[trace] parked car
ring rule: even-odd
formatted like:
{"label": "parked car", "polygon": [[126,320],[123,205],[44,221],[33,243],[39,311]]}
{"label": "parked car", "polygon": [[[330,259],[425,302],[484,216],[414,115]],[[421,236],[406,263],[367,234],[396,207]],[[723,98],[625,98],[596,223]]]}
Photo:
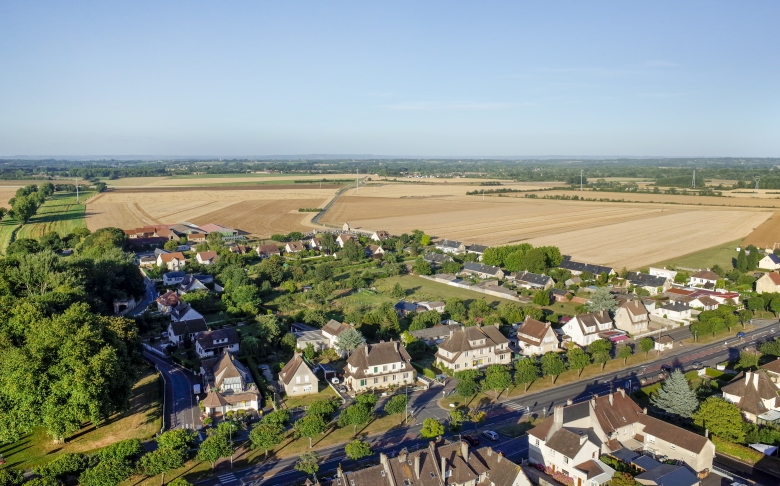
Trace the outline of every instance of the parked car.
{"label": "parked car", "polygon": [[736,337],[740,339],[744,339],[746,337],[746,333],[744,332],[738,332],[736,336]]}
{"label": "parked car", "polygon": [[493,441],[497,441],[499,439],[499,435],[495,432],[490,430],[486,430],[482,432],[482,435],[488,438]]}
{"label": "parked car", "polygon": [[462,438],[464,440],[470,445],[474,447],[478,446],[480,442],[478,438],[468,435],[463,435]]}
{"label": "parked car", "polygon": [[331,379],[332,384],[337,385],[341,382],[340,381],[337,377],[335,377]]}
{"label": "parked car", "polygon": [[702,368],[703,366],[702,362],[696,361],[692,363],[692,367],[697,370]]}

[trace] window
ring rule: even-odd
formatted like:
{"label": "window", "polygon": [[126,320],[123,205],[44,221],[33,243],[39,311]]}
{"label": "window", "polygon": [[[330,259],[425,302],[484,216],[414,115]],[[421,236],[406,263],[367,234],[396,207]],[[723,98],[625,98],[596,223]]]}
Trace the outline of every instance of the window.
{"label": "window", "polygon": [[392,365],[392,369],[395,370],[397,365],[398,364],[394,363]]}
{"label": "window", "polygon": [[296,383],[299,384],[301,383],[300,376],[296,376]]}
{"label": "window", "polygon": [[651,435],[646,435],[647,440],[651,443],[655,443],[655,437]]}
{"label": "window", "polygon": [[309,375],[305,375],[304,380],[307,384],[310,380]]}
{"label": "window", "polygon": [[408,378],[409,373],[403,373],[403,378],[406,379]]}
{"label": "window", "polygon": [[394,374],[392,376],[392,381],[397,381],[397,376],[398,375]]}
{"label": "window", "polygon": [[297,387],[293,387],[293,393],[297,393]]}
{"label": "window", "polygon": [[383,376],[383,382],[387,383],[386,382],[388,381],[388,377],[387,376]]}
{"label": "window", "polygon": [[455,369],[459,369],[460,368],[460,364],[455,364]]}
{"label": "window", "polygon": [[360,381],[360,385],[361,387],[366,385],[366,381],[365,379],[361,379]]}
{"label": "window", "polygon": [[503,353],[501,356],[500,354],[500,358],[502,361],[505,357],[505,356]]}
{"label": "window", "polygon": [[467,357],[469,356],[469,352],[467,350],[465,353],[466,358]]}
{"label": "window", "polygon": [[677,449],[676,448],[676,446],[672,444],[671,443],[670,448],[673,450]]}
{"label": "window", "polygon": [[569,462],[569,458],[565,456],[564,455],[563,460],[564,464],[568,464]]}
{"label": "window", "polygon": [[373,370],[374,373],[378,373],[378,367],[374,367]]}
{"label": "window", "polygon": [[537,437],[537,439],[535,439],[535,445],[538,446],[540,445],[540,441]]}
{"label": "window", "polygon": [[387,365],[383,365],[383,371],[387,371],[388,369]]}
{"label": "window", "polygon": [[374,378],[374,384],[378,384],[378,378]]}
{"label": "window", "polygon": [[303,388],[304,393],[305,392],[309,392],[312,391],[312,386],[310,385],[308,385]]}

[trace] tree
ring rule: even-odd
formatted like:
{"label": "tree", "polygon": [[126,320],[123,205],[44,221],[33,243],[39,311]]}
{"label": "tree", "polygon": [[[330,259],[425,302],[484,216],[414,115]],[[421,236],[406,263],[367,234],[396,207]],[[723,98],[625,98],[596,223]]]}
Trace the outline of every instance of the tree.
{"label": "tree", "polygon": [[740,352],[737,368],[744,370],[754,370],[758,367],[759,359],[759,354],[755,352],[748,350],[744,350]]}
{"label": "tree", "polygon": [[345,453],[350,459],[357,460],[372,454],[372,450],[368,444],[359,440],[354,440],[345,445]]}
{"label": "tree", "polygon": [[359,243],[352,239],[349,239],[344,245],[341,252],[345,258],[349,261],[357,261],[363,259],[365,256],[365,252]]}
{"label": "tree", "polygon": [[79,477],[79,484],[85,486],[115,486],[131,476],[133,472],[132,468],[124,461],[114,460],[108,460],[106,461],[101,461],[95,466],[85,470]]}
{"label": "tree", "polygon": [[356,427],[360,425],[361,426],[369,423],[372,417],[372,409],[364,404],[356,403],[343,410],[339,417],[338,426],[343,427],[349,425],[353,425],[353,435],[356,434]]}
{"label": "tree", "polygon": [[774,356],[780,356],[780,339],[775,339],[762,343],[759,347],[759,351],[763,354]]}
{"label": "tree", "polygon": [[313,447],[312,441],[313,437],[323,433],[326,430],[327,426],[321,415],[307,415],[296,421],[293,427],[297,435],[301,437],[305,437],[309,438],[310,448]]}
{"label": "tree", "polygon": [[0,486],[20,486],[24,481],[24,476],[23,472],[17,469],[5,468],[0,470]]}
{"label": "tree", "polygon": [[34,198],[27,196],[22,196],[20,197],[16,197],[12,205],[12,210],[16,218],[20,221],[25,224],[35,215],[38,207]]}
{"label": "tree", "polygon": [[294,468],[296,470],[301,471],[307,474],[314,474],[319,470],[318,460],[319,458],[316,452],[312,451],[306,451],[299,456],[299,460],[295,463]]}
{"label": "tree", "polygon": [[769,303],[769,309],[774,313],[776,317],[780,315],[780,297],[774,297]]}
{"label": "tree", "polygon": [[461,299],[457,298],[451,298],[446,300],[445,305],[445,311],[449,316],[453,320],[461,322],[466,320],[468,316],[467,310],[465,305]]}
{"label": "tree", "polygon": [[626,364],[627,360],[633,353],[633,352],[632,348],[628,345],[623,345],[618,348],[617,354],[617,358],[622,358],[624,361],[624,365]]}
{"label": "tree", "polygon": [[535,359],[529,357],[525,357],[515,363],[515,371],[514,378],[515,384],[520,384],[524,385],[524,391],[527,391],[529,385],[539,377],[539,367]]}
{"label": "tree", "polygon": [[430,264],[426,261],[421,258],[418,258],[412,268],[414,272],[418,275],[431,275],[433,272]]}
{"label": "tree", "polygon": [[145,454],[139,460],[139,468],[148,476],[154,476],[162,473],[161,484],[165,485],[165,473],[169,471],[183,466],[186,459],[186,453],[184,449],[174,448],[160,448]]}
{"label": "tree", "polygon": [[640,484],[634,478],[631,474],[624,472],[616,472],[613,476],[608,483],[608,486],[636,486]]}
{"label": "tree", "polygon": [[541,360],[542,372],[544,376],[550,376],[553,384],[557,376],[565,371],[565,364],[559,355],[554,352],[549,352],[542,356]]}
{"label": "tree", "polygon": [[550,305],[551,300],[550,299],[550,291],[542,289],[536,292],[533,297],[532,300],[533,303],[542,306],[546,306]]}
{"label": "tree", "polygon": [[698,407],[699,403],[694,392],[690,387],[688,382],[683,373],[676,369],[664,383],[657,393],[651,397],[650,401],[655,406],[669,414],[684,418],[690,418]]}
{"label": "tree", "polygon": [[706,399],[700,406],[698,410],[693,415],[694,423],[699,426],[707,429],[713,434],[723,439],[734,442],[743,443],[745,438],[745,433],[743,425],[744,422],[741,411],[733,404],[721,398],[712,396]]}
{"label": "tree", "polygon": [[588,310],[591,312],[599,312],[604,310],[612,312],[616,310],[619,305],[607,287],[599,287],[596,291],[591,294],[589,303],[587,305]]}
{"label": "tree", "polygon": [[[384,407],[385,413],[389,415],[404,414],[407,408],[407,396],[398,394],[400,395],[394,395],[391,399],[387,401]],[[404,421],[406,418],[404,416]]]}
{"label": "tree", "polygon": [[579,347],[572,347],[566,352],[568,363],[569,368],[577,370],[579,377],[586,366],[587,367],[591,362],[591,357],[586,353]]}
{"label": "tree", "polygon": [[161,434],[156,440],[158,447],[162,448],[179,449],[187,450],[194,442],[196,435],[195,431],[191,429],[172,429]]}
{"label": "tree", "polygon": [[399,284],[401,283],[396,283],[393,287],[391,291],[391,295],[392,297],[400,299],[405,297],[406,296],[406,292],[404,288]]}
{"label": "tree", "polygon": [[358,347],[364,343],[365,339],[361,333],[357,329],[350,327],[338,335],[335,346],[339,352],[346,352],[349,356]]}
{"label": "tree", "polygon": [[226,436],[222,434],[213,434],[205,439],[200,445],[196,457],[200,462],[210,462],[212,470],[213,470],[217,461],[222,458],[231,456],[233,452],[232,446]]}
{"label": "tree", "polygon": [[164,249],[170,251],[176,251],[179,245],[177,241],[173,240],[170,240],[164,243],[163,247]]}
{"label": "tree", "polygon": [[284,409],[280,409],[269,413],[264,416],[262,420],[264,424],[265,423],[282,425],[283,426],[289,422],[290,418],[290,414],[289,410]]}
{"label": "tree", "polygon": [[329,418],[338,408],[338,401],[334,399],[329,399],[327,400],[319,400],[311,403],[308,408],[306,414],[308,416],[316,415],[322,417],[324,421]]}
{"label": "tree", "polygon": [[595,341],[588,346],[588,351],[594,363],[601,364],[601,369],[603,370],[605,365],[611,357],[611,354],[613,343],[606,339],[600,339]]}
{"label": "tree", "polygon": [[647,356],[650,350],[654,349],[655,344],[653,339],[649,337],[645,337],[645,338],[640,339],[639,344],[641,350],[646,353],[646,357]]}
{"label": "tree", "polygon": [[439,437],[444,434],[444,426],[437,420],[433,418],[426,418],[423,423],[421,431],[421,437],[425,439],[429,439]]}
{"label": "tree", "polygon": [[759,296],[752,296],[747,301],[747,308],[754,312],[764,310],[765,304],[763,298]]}
{"label": "tree", "polygon": [[283,425],[276,423],[270,423],[262,422],[258,424],[250,431],[249,439],[253,449],[261,449],[265,451],[266,458],[268,454],[268,450],[280,444],[284,439],[286,432]]}
{"label": "tree", "polygon": [[487,368],[485,378],[482,383],[482,389],[487,390],[491,390],[495,393],[497,398],[501,390],[508,389],[512,384],[512,378],[508,369],[502,365],[492,365]]}
{"label": "tree", "polygon": [[168,486],[193,486],[189,482],[181,477],[179,477],[168,483]]}

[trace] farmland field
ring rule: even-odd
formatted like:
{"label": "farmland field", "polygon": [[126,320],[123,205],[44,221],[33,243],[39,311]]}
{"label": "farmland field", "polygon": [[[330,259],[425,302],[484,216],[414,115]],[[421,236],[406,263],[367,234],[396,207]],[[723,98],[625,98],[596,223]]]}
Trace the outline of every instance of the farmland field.
{"label": "farmland field", "polygon": [[46,233],[54,231],[64,236],[70,233],[75,229],[86,227],[85,218],[85,206],[83,202],[90,197],[91,193],[81,193],[79,197],[81,203],[76,205],[76,193],[55,193],[39,208],[37,214],[17,232],[17,238],[38,238]]}
{"label": "farmland field", "polygon": [[752,244],[759,248],[767,248],[774,249],[776,243],[780,243],[780,212],[776,212],[768,219],[753,231],[744,239],[743,244],[745,246]]}
{"label": "farmland field", "polygon": [[681,267],[699,269],[710,268],[716,264],[724,268],[731,268],[733,261],[737,256],[736,248],[741,245],[741,238],[734,241],[719,245],[692,253],[654,264],[655,267],[663,267],[673,265],[677,267]]}
{"label": "farmland field", "polygon": [[18,188],[16,187],[0,187],[0,207],[10,208],[8,201],[13,197],[14,197],[16,192]]}
{"label": "farmland field", "polygon": [[4,252],[10,243],[14,231],[19,225],[18,221],[9,217],[7,217],[0,221],[0,252]]}
{"label": "farmland field", "polygon": [[[477,196],[407,197],[347,196],[341,197],[323,219],[324,223],[339,226],[345,222],[358,229],[375,230],[382,229],[398,234],[418,228],[431,235],[487,245],[496,245],[526,241],[535,245],[555,245],[574,258],[619,267],[637,268],[742,238],[767,219],[772,212],[763,210],[705,206],[569,201],[500,197],[481,198]],[[689,200],[725,198],[688,197]]]}

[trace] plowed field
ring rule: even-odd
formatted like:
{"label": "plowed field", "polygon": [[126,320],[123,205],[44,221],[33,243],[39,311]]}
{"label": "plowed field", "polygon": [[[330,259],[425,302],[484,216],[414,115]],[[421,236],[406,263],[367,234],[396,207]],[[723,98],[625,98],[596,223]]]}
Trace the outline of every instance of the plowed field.
{"label": "plowed field", "polygon": [[772,216],[759,226],[746,237],[743,242],[743,246],[751,245],[752,244],[761,249],[765,248],[774,249],[776,244],[780,244],[780,212],[776,212]]}

